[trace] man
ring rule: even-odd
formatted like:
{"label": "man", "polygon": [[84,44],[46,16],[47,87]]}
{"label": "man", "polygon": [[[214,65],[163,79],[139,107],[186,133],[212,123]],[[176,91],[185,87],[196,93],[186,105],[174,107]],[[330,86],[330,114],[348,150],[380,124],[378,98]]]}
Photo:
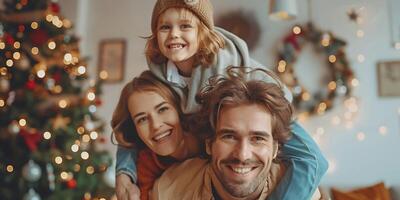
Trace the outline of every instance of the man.
{"label": "man", "polygon": [[293,111],[289,102],[285,99],[284,94],[280,85],[255,80],[247,81],[245,77],[252,76],[252,73],[269,73],[260,69],[244,73],[244,68],[231,68],[228,72],[228,76],[210,80],[210,85],[204,88],[198,99],[202,106],[197,122],[206,122],[195,128],[206,133],[206,151],[209,156],[208,159],[194,158],[169,168],[154,185],[152,193],[152,199],[203,199],[207,200],[216,199],[266,199],[278,182],[284,171],[283,166],[272,162],[278,154],[279,145],[290,139],[290,125]]}

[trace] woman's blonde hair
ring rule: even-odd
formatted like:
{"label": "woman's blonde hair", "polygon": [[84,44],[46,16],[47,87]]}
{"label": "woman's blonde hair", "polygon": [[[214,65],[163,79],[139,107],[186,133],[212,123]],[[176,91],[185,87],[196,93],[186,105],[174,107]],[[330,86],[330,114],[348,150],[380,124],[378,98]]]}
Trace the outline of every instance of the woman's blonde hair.
{"label": "woman's blonde hair", "polygon": [[[209,66],[214,63],[218,53],[219,49],[225,47],[225,42],[221,35],[220,35],[213,29],[208,28],[201,20],[196,20],[198,27],[198,38],[199,48],[196,54],[195,53],[196,59],[196,64],[200,64],[203,66]],[[162,54],[158,45],[157,37],[157,33],[153,32],[151,36],[147,38],[147,41],[145,49],[145,53],[148,60],[152,62],[157,64],[161,64],[167,62],[167,58]],[[181,16],[185,16],[187,13],[191,13],[192,16],[198,18],[191,11],[185,8],[173,8],[178,9],[181,13]]]}
{"label": "woman's blonde hair", "polygon": [[179,98],[177,94],[170,88],[165,84],[158,79],[149,71],[144,71],[141,75],[135,78],[131,81],[125,85],[121,92],[117,105],[113,113],[111,124],[112,129],[116,139],[119,145],[127,147],[131,147],[133,146],[139,149],[144,147],[145,145],[139,137],[135,126],[130,114],[128,107],[128,101],[131,95],[136,92],[155,92],[161,96],[171,104],[177,111],[181,120],[183,115],[180,105],[179,107]]}

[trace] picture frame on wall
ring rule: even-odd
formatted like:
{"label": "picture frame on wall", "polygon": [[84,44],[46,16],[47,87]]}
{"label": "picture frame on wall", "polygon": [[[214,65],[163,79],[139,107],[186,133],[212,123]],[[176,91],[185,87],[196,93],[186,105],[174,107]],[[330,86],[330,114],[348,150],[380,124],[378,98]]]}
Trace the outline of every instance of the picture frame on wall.
{"label": "picture frame on wall", "polygon": [[125,68],[126,41],[125,39],[105,39],[100,42],[99,48],[98,65],[98,72],[105,82],[113,83],[123,81]]}
{"label": "picture frame on wall", "polygon": [[400,97],[400,60],[398,61],[389,61],[379,62],[377,66],[378,86],[378,90],[379,96],[386,97]]}

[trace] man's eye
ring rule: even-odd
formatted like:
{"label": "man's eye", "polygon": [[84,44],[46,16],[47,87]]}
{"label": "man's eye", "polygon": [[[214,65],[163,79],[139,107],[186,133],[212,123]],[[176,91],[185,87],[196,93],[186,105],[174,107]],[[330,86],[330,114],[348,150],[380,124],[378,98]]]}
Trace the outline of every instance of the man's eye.
{"label": "man's eye", "polygon": [[236,138],[234,136],[229,134],[224,134],[226,135],[222,135],[221,138],[221,139],[228,140],[232,140]]}
{"label": "man's eye", "polygon": [[254,136],[256,137],[253,137],[253,141],[260,143],[261,142],[266,142],[267,141],[266,138],[258,136]]}

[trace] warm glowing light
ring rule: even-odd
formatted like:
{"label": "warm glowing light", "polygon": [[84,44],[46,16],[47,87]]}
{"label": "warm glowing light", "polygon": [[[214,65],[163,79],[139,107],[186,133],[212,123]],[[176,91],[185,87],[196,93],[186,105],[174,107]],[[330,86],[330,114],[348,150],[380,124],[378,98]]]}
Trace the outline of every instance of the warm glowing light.
{"label": "warm glowing light", "polygon": [[70,63],[72,60],[72,54],[70,53],[66,53],[64,56],[64,60],[68,63]]}
{"label": "warm glowing light", "polygon": [[68,177],[68,173],[64,171],[63,173],[62,171],[60,175],[61,179],[66,180]]}
{"label": "warm glowing light", "polygon": [[5,101],[2,99],[0,99],[0,107],[4,107],[5,105]]}
{"label": "warm glowing light", "polygon": [[65,19],[61,22],[63,22],[64,27],[68,29],[72,27],[72,24],[70,20],[66,19]]}
{"label": "warm glowing light", "polygon": [[37,29],[38,27],[38,23],[36,22],[32,22],[31,25],[32,30],[33,29]]}
{"label": "warm glowing light", "polygon": [[47,131],[48,132],[44,132],[43,135],[44,139],[49,140],[51,137],[51,133]]}
{"label": "warm glowing light", "polygon": [[89,92],[87,95],[88,100],[93,101],[95,98],[95,94],[93,92]]}
{"label": "warm glowing light", "polygon": [[58,156],[56,157],[55,158],[55,163],[57,164],[61,164],[63,161],[62,157]]}
{"label": "warm glowing light", "polygon": [[86,67],[84,66],[79,66],[77,70],[79,74],[81,74],[82,75],[86,73]]}
{"label": "warm glowing light", "polygon": [[19,49],[21,45],[20,42],[16,41],[15,43],[14,41],[14,48]]}
{"label": "warm glowing light", "polygon": [[102,70],[99,74],[100,78],[103,80],[107,79],[108,77],[108,72],[104,70]]}
{"label": "warm glowing light", "polygon": [[325,47],[329,46],[331,38],[331,36],[327,33],[326,33],[322,35],[321,45]]}
{"label": "warm glowing light", "polygon": [[351,83],[353,87],[357,87],[359,85],[359,81],[355,78],[353,78],[351,82]]}
{"label": "warm glowing light", "polygon": [[311,96],[308,92],[306,92],[302,93],[302,96],[301,96],[304,101],[306,101],[310,100]]}
{"label": "warm glowing light", "polygon": [[306,121],[307,121],[307,120],[309,117],[309,113],[307,112],[303,112],[299,114],[298,117],[299,122],[303,122],[302,123]]}
{"label": "warm glowing light", "polygon": [[362,30],[358,30],[356,35],[358,36],[356,37],[362,38],[364,35],[364,31]]}
{"label": "warm glowing light", "polygon": [[71,147],[71,151],[73,152],[77,152],[79,150],[79,146],[77,144],[73,144]]}
{"label": "warm glowing light", "polygon": [[51,22],[53,19],[53,15],[49,14],[46,16],[46,20],[49,22]]}
{"label": "warm glowing light", "polygon": [[52,41],[48,43],[48,48],[52,50],[54,50],[56,47],[56,43],[53,41]]}
{"label": "warm glowing light", "polygon": [[94,172],[94,167],[90,166],[89,165],[86,169],[86,172],[89,174],[93,174]]}
{"label": "warm glowing light", "polygon": [[293,29],[293,33],[297,35],[301,33],[302,30],[301,29],[299,26],[294,26]]}
{"label": "warm glowing light", "polygon": [[340,117],[336,116],[334,116],[331,121],[333,125],[339,125],[341,121]]}
{"label": "warm glowing light", "polygon": [[22,119],[19,120],[19,125],[23,127],[24,126],[26,126],[27,122],[26,120],[22,118]]}
{"label": "warm glowing light", "polygon": [[90,141],[90,136],[86,134],[82,136],[82,142],[86,142],[86,143]]}
{"label": "warm glowing light", "polygon": [[12,67],[14,63],[11,59],[9,59],[6,61],[6,65],[9,67]]}
{"label": "warm glowing light", "polygon": [[84,150],[81,154],[81,158],[85,160],[87,160],[89,157],[89,153],[85,151]]}
{"label": "warm glowing light", "polygon": [[82,127],[78,127],[77,130],[77,131],[79,134],[83,134],[85,131],[84,127],[80,126]]}
{"label": "warm glowing light", "polygon": [[33,55],[37,55],[39,53],[39,49],[37,47],[33,47],[31,50],[31,52]]}
{"label": "warm glowing light", "polygon": [[337,59],[335,55],[330,55],[328,59],[330,60],[328,61],[332,63],[336,62]]}
{"label": "warm glowing light", "polygon": [[327,104],[325,102],[321,102],[318,106],[318,111],[317,109],[318,114],[323,114],[325,111],[327,107]]}
{"label": "warm glowing light", "polygon": [[365,59],[364,55],[360,54],[357,56],[357,60],[361,63],[365,61]]}
{"label": "warm glowing light", "polygon": [[54,85],[53,92],[56,93],[57,93],[57,94],[62,92],[62,87],[60,85],[56,85],[55,87]]}
{"label": "warm glowing light", "polygon": [[366,136],[365,135],[363,132],[359,132],[358,134],[357,132],[357,140],[362,141],[364,141]]}
{"label": "warm glowing light", "polygon": [[335,90],[337,85],[336,86],[336,82],[335,81],[331,81],[330,83],[329,81],[328,88],[331,90]]}
{"label": "warm glowing light", "polygon": [[286,68],[286,62],[284,60],[280,60],[278,64],[278,68],[277,68],[280,73],[281,73],[285,72]]}
{"label": "warm glowing light", "polygon": [[60,100],[58,104],[60,108],[66,108],[68,104],[66,100],[62,99],[63,100]]}
{"label": "warm glowing light", "polygon": [[382,135],[386,135],[387,133],[387,127],[383,126],[379,127],[379,133]]}
{"label": "warm glowing light", "polygon": [[96,131],[92,131],[90,134],[90,138],[93,140],[96,140],[98,137],[98,133]]}
{"label": "warm glowing light", "polygon": [[22,55],[18,52],[15,52],[13,53],[13,57],[15,60],[19,60],[21,56]]}
{"label": "warm glowing light", "polygon": [[95,113],[97,111],[97,107],[95,105],[91,105],[89,106],[89,110],[91,113]]}
{"label": "warm glowing light", "polygon": [[75,172],[79,172],[81,167],[80,166],[79,164],[75,164],[74,166],[74,170]]}
{"label": "warm glowing light", "polygon": [[6,172],[12,173],[14,171],[14,167],[11,165],[7,165],[6,170],[8,171]]}
{"label": "warm glowing light", "polygon": [[5,47],[5,43],[1,41],[0,42],[0,49],[4,49]]}
{"label": "warm glowing light", "polygon": [[7,75],[7,71],[8,71],[6,67],[2,67],[1,69],[0,67],[0,75],[4,75],[3,76]]}
{"label": "warm glowing light", "polygon": [[37,71],[37,76],[40,78],[44,78],[46,74],[45,70],[42,69]]}
{"label": "warm glowing light", "polygon": [[84,199],[87,200],[87,199],[91,199],[91,194],[88,192],[87,191],[84,195]]}

